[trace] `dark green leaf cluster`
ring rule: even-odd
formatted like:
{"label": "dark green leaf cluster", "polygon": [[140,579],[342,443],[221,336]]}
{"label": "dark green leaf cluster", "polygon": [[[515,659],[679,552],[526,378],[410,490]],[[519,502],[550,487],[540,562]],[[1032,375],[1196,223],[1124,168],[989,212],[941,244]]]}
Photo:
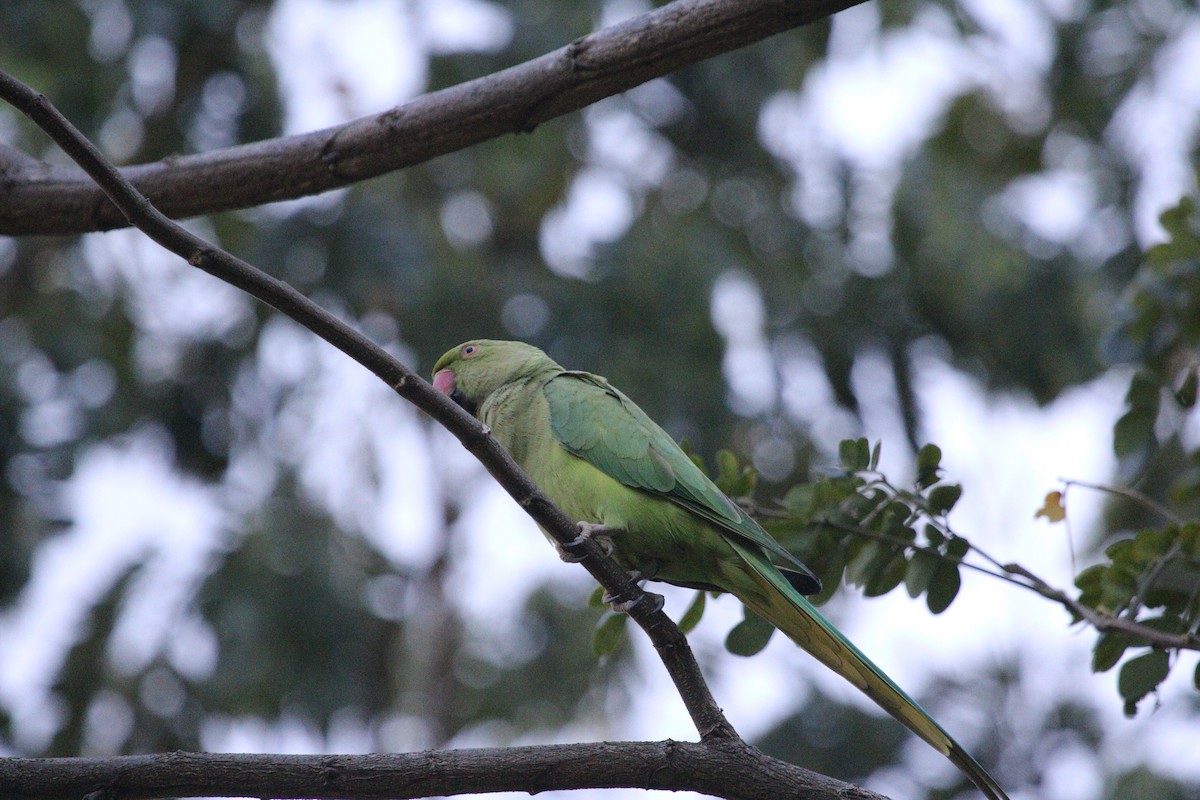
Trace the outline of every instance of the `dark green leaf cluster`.
{"label": "dark green leaf cluster", "polygon": [[1194,198],[1186,197],[1159,217],[1170,238],[1150,249],[1130,290],[1124,310],[1125,317],[1110,339],[1110,351],[1116,359],[1130,362],[1139,367],[1131,379],[1126,398],[1127,410],[1115,425],[1113,444],[1117,456],[1129,462],[1128,470],[1136,471],[1144,466],[1161,444],[1155,430],[1164,398],[1170,398],[1177,412],[1187,412],[1196,405],[1200,360],[1196,354],[1200,344],[1200,219]]}
{"label": "dark green leaf cluster", "polygon": [[790,518],[768,523],[769,528],[787,542],[822,580],[826,587],[818,602],[828,598],[842,581],[862,588],[867,596],[883,595],[903,584],[912,598],[925,596],[927,606],[935,615],[948,608],[961,587],[960,563],[970,548],[969,542],[951,531],[945,518],[961,497],[962,486],[944,481],[940,465],[941,450],[930,443],[918,451],[913,486],[906,488],[896,487],[878,469],[880,444],[871,447],[865,438],[842,441],[839,448],[840,472],[811,483],[797,484],[787,491],[781,503]]}
{"label": "dark green leaf cluster", "polygon": [[[1121,539],[1106,548],[1107,562],[1087,568],[1076,579],[1080,603],[1108,615],[1136,622],[1150,631],[1181,636],[1195,632],[1200,623],[1200,586],[1195,582],[1200,566],[1200,524],[1193,521],[1178,525],[1144,529],[1131,538]],[[1169,650],[1128,633],[1108,632],[1099,637],[1093,653],[1092,670],[1103,673],[1115,666],[1130,648],[1145,652],[1126,661],[1120,671],[1117,685],[1128,715],[1134,714],[1138,703],[1157,688],[1169,673],[1171,663]],[[1200,672],[1198,667],[1195,684],[1200,690]]]}
{"label": "dark green leaf cluster", "polygon": [[[867,597],[886,594],[902,584],[913,599],[924,595],[928,608],[937,615],[950,606],[961,587],[961,562],[971,548],[968,540],[950,531],[946,518],[963,493],[960,485],[944,481],[940,465],[941,453],[937,445],[927,445],[918,452],[913,487],[902,490],[893,485],[878,470],[880,446],[863,438],[841,441],[839,448],[840,471],[810,483],[795,484],[786,492],[777,509],[758,509],[749,498],[757,483],[754,468],[742,465],[729,450],[718,453],[716,483],[726,493],[743,501],[769,531],[780,539],[823,581],[824,591],[812,599],[819,604],[829,599],[843,582],[862,588]],[[775,629],[747,608],[743,621],[731,629],[725,647],[737,655],[753,655],[765,647]],[[619,643],[619,625],[615,618],[603,618],[596,632],[596,652],[611,653]],[[681,627],[690,631],[704,611],[704,592],[700,592],[681,620]]]}
{"label": "dark green leaf cluster", "polygon": [[[1159,217],[1169,238],[1149,250],[1129,291],[1122,321],[1109,340],[1113,356],[1136,365],[1126,396],[1126,410],[1113,426],[1113,445],[1125,478],[1144,487],[1147,494],[1136,493],[1115,508],[1118,529],[1137,530],[1136,534],[1124,534],[1105,548],[1106,561],[1084,570],[1076,579],[1081,605],[1183,640],[1200,630],[1200,461],[1200,450],[1183,431],[1197,401],[1200,342],[1200,219],[1195,198],[1185,197]],[[1110,631],[1101,636],[1092,655],[1095,671],[1111,670],[1131,648],[1141,653],[1122,664],[1117,683],[1127,714],[1133,715],[1139,702],[1156,689],[1169,673],[1177,649],[1124,632]],[[1200,668],[1194,679],[1200,689]]]}

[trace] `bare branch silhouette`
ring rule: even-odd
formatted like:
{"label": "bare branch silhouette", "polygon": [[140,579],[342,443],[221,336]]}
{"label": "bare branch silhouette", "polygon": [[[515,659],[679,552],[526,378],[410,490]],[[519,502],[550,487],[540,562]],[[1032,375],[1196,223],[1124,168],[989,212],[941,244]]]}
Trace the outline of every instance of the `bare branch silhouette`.
{"label": "bare branch silhouette", "polygon": [[[684,67],[844,10],[863,0],[680,0],[593,33],[550,53],[490,75],[427,94],[390,110],[320,131],[256,142],[213,152],[171,158],[123,169],[122,173],[168,217],[181,218],[307,196],[338,188],[423,162],[505,134],[531,131],[544,122]],[[80,170],[44,164],[0,145],[0,235],[63,234],[113,229],[130,224],[123,213]]]}
{"label": "bare branch silhouette", "polygon": [[174,753],[104,758],[41,759],[0,758],[0,796],[25,800],[60,800],[66,796],[91,800],[143,800],[151,798],[201,796],[295,798],[413,798],[483,792],[514,791],[533,793],[556,789],[591,788],[641,788],[696,791],[739,800],[888,800],[880,794],[845,784],[770,757],[738,741],[687,743],[667,742],[621,742],[456,750],[387,755],[277,755]]}

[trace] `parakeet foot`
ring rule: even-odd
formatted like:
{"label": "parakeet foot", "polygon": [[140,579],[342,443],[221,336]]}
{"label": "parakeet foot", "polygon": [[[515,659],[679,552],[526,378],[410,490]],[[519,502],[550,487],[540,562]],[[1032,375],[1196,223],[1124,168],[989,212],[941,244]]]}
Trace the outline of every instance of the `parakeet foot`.
{"label": "parakeet foot", "polygon": [[[642,600],[647,598],[655,604],[655,610],[661,609],[664,602],[663,596],[645,591],[637,600],[623,600],[605,591],[602,596],[602,602],[611,605],[615,611],[627,614],[632,607]],[[659,564],[654,560],[642,565],[639,569],[628,570],[628,574],[632,581],[639,584],[643,581],[653,579],[659,569]]]}
{"label": "parakeet foot", "polygon": [[580,534],[573,540],[565,544],[554,544],[563,562],[573,563],[580,562],[584,557],[583,553],[575,552],[590,539],[594,539],[603,548],[606,556],[611,556],[614,550],[614,546],[610,534],[619,532],[619,530],[599,524],[582,521],[578,523]]}
{"label": "parakeet foot", "polygon": [[604,596],[605,601],[610,603],[613,610],[619,613],[630,613],[634,607],[643,602],[651,604],[653,611],[657,611],[663,608],[665,601],[663,596],[652,592],[643,592],[638,598],[631,600],[613,601],[606,592]]}

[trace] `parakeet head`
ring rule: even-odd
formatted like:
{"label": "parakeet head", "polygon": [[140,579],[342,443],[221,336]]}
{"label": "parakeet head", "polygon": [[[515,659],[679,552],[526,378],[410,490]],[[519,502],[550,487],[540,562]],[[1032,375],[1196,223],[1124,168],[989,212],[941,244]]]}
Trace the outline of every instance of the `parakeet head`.
{"label": "parakeet head", "polygon": [[539,349],[523,342],[477,339],[460,344],[443,355],[433,367],[433,384],[436,389],[448,395],[457,403],[474,415],[486,397],[501,386],[544,369],[556,367],[555,363]]}

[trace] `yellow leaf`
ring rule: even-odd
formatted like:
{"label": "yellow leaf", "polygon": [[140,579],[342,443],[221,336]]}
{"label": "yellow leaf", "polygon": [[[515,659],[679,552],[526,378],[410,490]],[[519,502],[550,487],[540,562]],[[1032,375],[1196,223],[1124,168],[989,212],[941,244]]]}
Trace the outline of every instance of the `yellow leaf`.
{"label": "yellow leaf", "polygon": [[1051,491],[1046,495],[1044,505],[1035,514],[1035,519],[1041,517],[1045,517],[1049,522],[1054,523],[1064,520],[1066,516],[1066,509],[1063,503],[1063,496],[1061,491]]}

